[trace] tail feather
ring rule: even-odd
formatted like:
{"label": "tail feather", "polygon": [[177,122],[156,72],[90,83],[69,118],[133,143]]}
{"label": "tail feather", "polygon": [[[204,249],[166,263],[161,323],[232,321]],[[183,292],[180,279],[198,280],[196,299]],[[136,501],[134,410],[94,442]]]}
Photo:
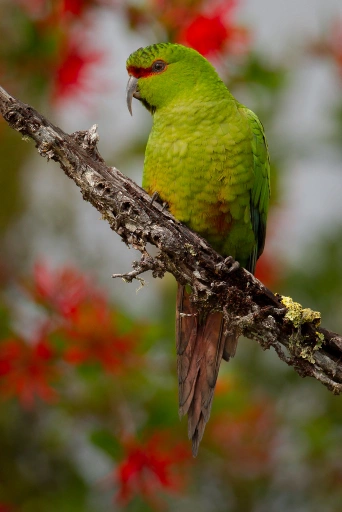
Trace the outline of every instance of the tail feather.
{"label": "tail feather", "polygon": [[201,317],[196,309],[190,301],[190,295],[183,285],[178,285],[176,323],[177,360],[179,387],[179,411],[180,417],[188,413],[188,431],[189,437],[192,441],[193,456],[197,455],[199,445],[203,435],[206,423],[209,419],[216,382],[222,357],[227,360],[234,356],[238,337],[236,332],[226,333],[227,327],[222,314],[218,312],[213,312]]}
{"label": "tail feather", "polygon": [[238,334],[236,329],[233,329],[230,333],[226,335],[224,351],[223,352],[223,359],[228,362],[231,358],[235,356],[237,346],[238,338]]}

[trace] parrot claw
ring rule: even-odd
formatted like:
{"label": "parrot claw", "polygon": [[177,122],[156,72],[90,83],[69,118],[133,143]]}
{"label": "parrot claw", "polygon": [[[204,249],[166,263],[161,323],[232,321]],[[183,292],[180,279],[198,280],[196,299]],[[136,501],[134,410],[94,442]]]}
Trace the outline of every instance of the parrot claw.
{"label": "parrot claw", "polygon": [[158,192],[156,191],[152,194],[151,198],[150,205],[154,205],[153,204],[155,201],[161,203],[161,199]]}
{"label": "parrot claw", "polygon": [[224,263],[227,268],[228,266],[229,272],[229,273],[233,272],[239,268],[240,266],[239,262],[235,260],[234,259],[233,257],[229,256],[224,260]]}
{"label": "parrot claw", "polygon": [[217,272],[224,271],[230,273],[231,273],[238,269],[240,266],[239,262],[235,260],[232,256],[228,256],[223,261],[218,264],[217,264],[215,268]]}
{"label": "parrot claw", "polygon": [[162,199],[157,191],[155,191],[152,195],[150,205],[152,206],[154,202],[155,202],[159,203],[162,207],[161,211],[163,212],[166,209],[168,209],[168,203],[162,200]]}

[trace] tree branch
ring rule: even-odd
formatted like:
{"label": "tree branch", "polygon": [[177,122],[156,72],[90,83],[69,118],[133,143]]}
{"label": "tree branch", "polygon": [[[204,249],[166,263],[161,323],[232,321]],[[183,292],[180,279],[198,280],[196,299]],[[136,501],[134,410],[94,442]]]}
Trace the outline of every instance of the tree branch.
{"label": "tree branch", "polygon": [[[133,271],[123,275],[113,275],[129,282],[135,279],[143,280],[138,276],[150,269],[154,277],[161,277],[168,271],[181,283],[189,283],[193,291],[192,299],[200,309],[223,311],[230,323],[239,329],[240,334],[257,341],[263,349],[274,347],[280,359],[295,369],[301,377],[312,376],[336,394],[342,393],[342,336],[320,327],[320,314],[302,307],[291,299],[274,294],[253,276],[230,258],[223,259],[199,236],[180,223],[155,200],[131,180],[115,168],[107,166],[97,150],[98,137],[95,124],[90,130],[69,135],[56,127],[31,107],[13,98],[0,87],[0,111],[10,127],[33,139],[40,155],[58,162],[63,170],[80,188],[84,199],[88,201],[97,209],[126,244],[142,252],[140,262],[133,262]],[[160,250],[154,258],[149,254],[146,247],[149,242]]]}

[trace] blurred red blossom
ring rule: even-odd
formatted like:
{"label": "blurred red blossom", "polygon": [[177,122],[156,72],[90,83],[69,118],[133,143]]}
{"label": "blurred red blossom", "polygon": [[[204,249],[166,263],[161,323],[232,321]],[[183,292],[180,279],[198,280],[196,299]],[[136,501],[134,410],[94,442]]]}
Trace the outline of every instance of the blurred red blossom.
{"label": "blurred red blossom", "polygon": [[262,255],[258,261],[256,267],[255,275],[263,284],[269,288],[272,288],[278,284],[281,278],[281,274],[279,262],[279,259],[274,257],[273,255],[266,251]]}
{"label": "blurred red blossom", "polygon": [[67,266],[54,270],[48,267],[44,262],[40,261],[35,264],[33,285],[31,291],[34,299],[44,304],[65,318],[72,318],[76,313],[79,308],[86,301],[92,300],[100,304],[105,304],[105,298],[103,294],[91,284],[91,280],[72,267]]}
{"label": "blurred red blossom", "polygon": [[80,16],[83,12],[86,7],[97,2],[93,2],[90,0],[60,0],[59,5],[60,3],[60,11],[62,15],[70,14],[76,16]]}
{"label": "blurred red blossom", "polygon": [[14,510],[13,506],[5,503],[0,503],[0,512],[14,512]]}
{"label": "blurred red blossom", "polygon": [[39,398],[48,402],[54,401],[57,397],[57,393],[51,384],[59,377],[59,373],[55,365],[53,349],[47,340],[39,340],[34,344],[30,344],[23,340],[18,338],[3,340],[0,345],[0,393],[1,397],[6,399],[12,397],[18,398],[24,407],[29,408],[33,406],[35,398]]}
{"label": "blurred red blossom", "polygon": [[141,443],[134,439],[125,442],[125,455],[123,459],[119,464],[114,472],[114,476],[119,488],[116,498],[119,504],[125,505],[137,495],[143,498],[154,506],[158,508],[160,504],[157,495],[158,491],[179,492],[185,486],[185,462],[190,462],[190,448],[184,443],[180,443],[174,444],[167,432],[153,434],[145,443]]}
{"label": "blurred red blossom", "polygon": [[309,47],[309,51],[313,54],[320,57],[325,57],[332,58],[336,64],[339,70],[341,77],[342,75],[342,19],[337,19],[331,27],[328,34],[310,43]]}
{"label": "blurred red blossom", "polygon": [[180,42],[195,49],[204,56],[209,56],[227,50],[234,52],[245,48],[249,40],[247,29],[235,25],[232,19],[232,14],[237,2],[234,0],[223,3],[208,12],[197,13],[183,25],[176,38]]}
{"label": "blurred red blossom", "polygon": [[258,400],[252,401],[250,405],[237,413],[231,412],[224,413],[217,417],[209,426],[210,436],[219,447],[221,452],[224,453],[226,463],[230,473],[236,475],[240,474],[253,478],[259,475],[265,475],[270,471],[277,431],[276,414],[273,404],[267,397],[264,401]]}
{"label": "blurred red blossom", "polygon": [[48,2],[45,0],[14,0],[18,5],[23,8],[30,17],[51,22],[54,21],[54,25],[56,25],[63,20],[64,16],[69,14],[74,16],[80,17],[86,9],[87,9],[100,3],[96,0],[53,0],[52,2]]}
{"label": "blurred red blossom", "polygon": [[80,93],[87,93],[92,92],[94,81],[90,82],[90,68],[96,64],[99,64],[103,58],[103,53],[98,50],[90,49],[83,32],[79,37],[69,35],[65,42],[60,49],[59,57],[54,76],[54,82],[53,97],[55,101],[69,98]]}
{"label": "blurred red blossom", "polygon": [[50,269],[43,261],[35,264],[33,284],[27,286],[34,300],[46,307],[50,312],[54,321],[48,321],[46,325],[51,334],[56,333],[65,340],[65,348],[61,354],[63,359],[70,364],[75,365],[86,363],[100,363],[105,370],[111,373],[118,373],[127,370],[127,364],[134,360],[136,365],[137,352],[136,348],[144,333],[144,325],[138,325],[123,333],[118,324],[118,316],[110,306],[104,294],[94,287],[90,279],[71,267],[64,267],[60,269]]}
{"label": "blurred red blossom", "polygon": [[100,303],[93,302],[91,303],[84,303],[78,310],[72,321],[66,324],[63,329],[64,336],[66,336],[68,345],[64,353],[64,358],[68,363],[76,365],[84,363],[90,363],[99,362],[105,370],[111,373],[119,373],[127,370],[127,363],[136,358],[136,350],[137,342],[141,339],[142,329],[137,327],[124,334],[120,333],[117,325],[115,313],[111,311],[104,302]]}
{"label": "blurred red blossom", "polygon": [[213,2],[197,0],[174,0],[170,1],[160,0],[150,0],[147,6],[126,5],[126,12],[130,25],[134,28],[144,27],[155,22],[161,24],[171,42],[179,42],[195,49],[205,56],[210,56],[227,51],[234,53],[244,51],[249,41],[249,34],[247,29],[236,24],[233,20],[233,14],[240,0],[218,0]]}
{"label": "blurred red blossom", "polygon": [[342,73],[342,22],[340,19],[339,22],[336,22],[333,28],[331,38],[331,46],[332,54],[339,68],[341,75]]}
{"label": "blurred red blossom", "polygon": [[271,289],[273,289],[279,286],[284,276],[284,272],[285,264],[276,249],[272,244],[273,239],[276,238],[277,233],[279,230],[279,225],[281,225],[283,221],[282,213],[278,211],[273,211],[268,220],[267,229],[266,242],[264,250],[256,265],[255,276],[266,286]]}
{"label": "blurred red blossom", "polygon": [[228,374],[219,374],[219,376],[216,385],[215,392],[215,396],[227,396],[228,394],[229,393],[233,391],[235,384],[234,377],[232,374],[226,375]]}

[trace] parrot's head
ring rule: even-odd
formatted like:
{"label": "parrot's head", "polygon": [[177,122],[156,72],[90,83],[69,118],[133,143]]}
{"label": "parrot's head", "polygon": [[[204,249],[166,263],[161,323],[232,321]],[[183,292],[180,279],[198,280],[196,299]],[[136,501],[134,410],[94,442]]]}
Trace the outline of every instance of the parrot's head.
{"label": "parrot's head", "polygon": [[192,89],[205,77],[211,76],[217,81],[219,79],[212,65],[201,55],[193,49],[178,44],[166,43],[160,43],[144,48],[140,48],[129,56],[126,63],[127,70],[130,77],[127,86],[127,103],[129,111],[132,115],[132,98],[134,97],[141,101],[148,110],[153,113],[158,109],[168,105],[177,97],[191,94]]}

